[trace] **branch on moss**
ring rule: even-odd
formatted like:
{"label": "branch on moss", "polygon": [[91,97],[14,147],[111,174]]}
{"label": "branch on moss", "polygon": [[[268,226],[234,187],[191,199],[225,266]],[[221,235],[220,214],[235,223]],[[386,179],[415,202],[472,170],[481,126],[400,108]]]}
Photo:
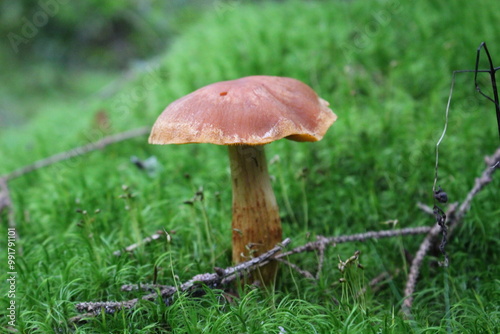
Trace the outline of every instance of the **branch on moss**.
{"label": "branch on moss", "polygon": [[[8,185],[7,179],[1,176],[0,181],[0,215],[5,209],[7,212],[7,220],[9,228],[16,228],[16,223],[14,217],[14,212],[12,206],[12,202]],[[18,234],[16,231],[16,239],[18,239]]]}
{"label": "branch on moss", "polygon": [[[335,244],[358,241],[364,241],[370,239],[388,238],[407,235],[422,234],[428,233],[432,228],[427,226],[423,226],[421,227],[416,227],[393,230],[371,231],[357,234],[332,237],[317,236],[317,241],[311,242],[295,248],[287,252],[279,254],[275,257],[276,260],[281,262],[293,269],[306,278],[314,280],[318,280],[322,269],[325,257],[324,256],[325,248],[328,246],[335,246]],[[295,254],[307,252],[311,252],[313,251],[318,252],[318,264],[316,274],[312,275],[309,271],[303,269],[285,259],[285,257]]]}
{"label": "branch on moss", "polygon": [[419,202],[418,201],[417,205],[423,212],[428,214],[432,216],[434,216],[434,214],[433,209],[429,206],[423,203]]}
{"label": "branch on moss", "polygon": [[175,293],[186,292],[193,292],[205,286],[212,287],[222,287],[227,285],[238,278],[243,274],[254,270],[265,265],[271,261],[273,256],[292,241],[287,238],[279,245],[267,252],[246,262],[224,269],[220,268],[216,268],[214,273],[208,273],[196,275],[185,283],[180,284],[178,288],[171,286],[167,286],[160,289],[159,292],[154,292],[142,297],[120,302],[86,302],[77,304],[76,309],[81,312],[87,312],[85,314],[71,318],[69,322],[76,323],[81,322],[86,318],[95,316],[103,312],[112,314],[119,310],[132,308],[141,300],[153,301],[158,299],[167,300],[174,296]]}
{"label": "branch on moss", "polygon": [[[241,276],[267,264],[269,261],[276,260],[284,263],[308,278],[313,280],[316,278],[312,274],[285,260],[285,257],[294,254],[317,250],[322,252],[326,246],[333,246],[338,243],[342,243],[356,241],[361,241],[373,238],[385,238],[403,235],[421,234],[429,231],[430,227],[418,227],[398,230],[371,232],[352,235],[326,238],[327,237],[318,236],[318,241],[309,243],[287,252],[275,255],[292,241],[287,238],[278,246],[260,256],[243,263],[225,269],[219,268],[215,268],[215,273],[209,273],[197,275],[188,281],[180,285],[179,288],[159,285],[155,286],[160,292],[154,292],[142,297],[120,302],[86,302],[77,304],[76,309],[80,312],[87,312],[87,313],[71,318],[69,322],[76,323],[83,322],[85,318],[93,317],[104,311],[106,313],[113,313],[119,310],[132,308],[141,300],[153,301],[160,297],[164,300],[169,300],[176,292],[193,292],[203,286],[223,288]],[[134,285],[127,285],[122,288],[127,291],[135,289]],[[149,286],[146,290],[150,290]]]}
{"label": "branch on moss", "polygon": [[[412,262],[409,273],[405,289],[405,297],[403,305],[403,310],[407,315],[410,312],[413,300],[412,294],[413,295],[418,277],[419,276],[420,268],[424,258],[437,241],[441,231],[440,225],[436,223],[431,229],[427,235],[422,242]],[[453,204],[449,209],[446,214],[449,219],[452,217],[458,206],[458,204]]]}
{"label": "branch on moss", "polygon": [[65,152],[59,153],[13,171],[0,177],[8,181],[26,174],[62,161],[86,154],[90,152],[102,149],[109,145],[133,138],[145,135],[150,132],[150,127],[143,127],[141,128],[135,129],[113,135],[108,136],[96,142],[93,142],[86,145],[75,148]]}
{"label": "branch on moss", "polygon": [[406,228],[393,230],[373,231],[357,234],[332,237],[317,236],[317,241],[307,243],[301,246],[295,248],[285,253],[277,255],[277,258],[282,258],[293,254],[314,251],[319,251],[326,246],[330,246],[342,243],[372,239],[388,238],[398,236],[418,234],[424,234],[429,232],[431,228],[427,226],[423,226],[421,227]]}
{"label": "branch on moss", "polygon": [[500,168],[500,146],[491,157],[485,157],[485,162],[487,166],[480,177],[475,179],[475,183],[458,209],[454,220],[450,220],[450,227],[460,222],[463,217],[467,212],[470,208],[471,203],[474,197],[488,184],[492,181],[492,176],[495,171]]}
{"label": "branch on moss", "polygon": [[124,252],[128,252],[128,253],[132,252],[140,246],[143,245],[150,243],[155,240],[156,240],[160,239],[164,234],[165,236],[165,232],[161,230],[160,230],[149,236],[147,237],[142,240],[140,241],[142,242],[135,243],[126,247],[122,250],[118,250],[112,253],[114,254],[112,255],[119,256]]}
{"label": "branch on moss", "polygon": [[282,258],[279,258],[275,257],[276,260],[284,264],[292,269],[296,271],[303,276],[308,279],[315,280],[317,280],[309,271],[301,269],[300,267]]}
{"label": "branch on moss", "polygon": [[[326,246],[333,246],[339,243],[343,243],[357,241],[363,241],[369,239],[389,238],[397,236],[428,233],[431,229],[430,227],[424,226],[422,227],[406,228],[398,230],[388,230],[373,232],[368,232],[357,234],[332,237],[317,236],[317,241],[308,243],[304,245],[295,248],[285,253],[279,254],[275,257],[276,260],[289,266],[303,276],[309,279],[318,280],[321,272],[324,261],[324,254]],[[315,275],[313,275],[309,272],[284,259],[293,254],[301,253],[315,251],[319,252],[318,259],[318,267]],[[161,237],[163,231],[159,231],[145,238],[139,243],[133,244],[125,248],[124,251],[131,252],[141,245],[157,240]],[[122,251],[115,251],[114,255],[118,255],[122,254]]]}
{"label": "branch on moss", "polygon": [[[488,184],[492,181],[492,176],[496,169],[500,168],[499,164],[500,158],[500,149],[499,147],[491,157],[485,157],[485,161],[487,166],[480,177],[476,179],[474,185],[460,205],[456,203],[450,206],[446,214],[448,221],[449,228],[448,235],[450,235],[459,224],[469,209],[473,198]],[[405,289],[405,299],[402,307],[405,314],[410,315],[413,302],[413,295],[423,260],[426,255],[433,245],[435,245],[441,232],[441,227],[436,223],[429,232],[421,244],[411,265]],[[432,214],[432,209],[421,204],[418,206],[425,212]]]}

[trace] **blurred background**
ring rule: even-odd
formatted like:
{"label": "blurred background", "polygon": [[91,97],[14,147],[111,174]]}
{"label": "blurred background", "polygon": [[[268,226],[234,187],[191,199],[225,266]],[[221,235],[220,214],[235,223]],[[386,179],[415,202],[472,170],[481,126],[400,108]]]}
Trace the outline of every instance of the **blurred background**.
{"label": "blurred background", "polygon": [[204,12],[216,9],[226,10],[235,5],[237,1],[203,0],[171,0],[167,1],[131,0],[116,2],[88,1],[76,3],[63,0],[22,0],[18,1],[1,1],[0,6],[0,57],[1,69],[0,76],[0,129],[22,123],[40,109],[40,104],[49,99],[56,99],[74,89],[81,93],[90,93],[112,82],[120,72],[140,66],[141,62],[150,60],[166,49],[174,38],[183,32],[190,25],[199,19]]}

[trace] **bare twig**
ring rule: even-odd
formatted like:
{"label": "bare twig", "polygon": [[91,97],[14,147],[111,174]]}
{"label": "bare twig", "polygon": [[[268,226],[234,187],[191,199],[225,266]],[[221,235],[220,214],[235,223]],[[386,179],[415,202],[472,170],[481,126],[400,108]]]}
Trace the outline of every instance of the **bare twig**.
{"label": "bare twig", "polygon": [[76,307],[78,311],[87,313],[70,319],[70,322],[77,323],[86,318],[95,316],[103,312],[111,314],[119,310],[132,308],[141,300],[155,301],[159,296],[164,300],[171,298],[175,293],[182,292],[190,292],[202,287],[204,285],[211,287],[218,287],[227,285],[245,273],[249,272],[265,265],[271,261],[273,256],[292,241],[287,238],[279,245],[261,255],[246,262],[224,269],[217,269],[215,273],[198,274],[178,287],[168,286],[163,288],[157,292],[151,293],[142,297],[120,302],[86,302],[77,304]]}
{"label": "bare twig", "polygon": [[125,247],[123,251],[119,250],[112,253],[114,254],[112,255],[119,256],[124,252],[132,252],[140,246],[143,245],[147,244],[155,240],[156,240],[160,239],[162,235],[165,235],[164,231],[159,230],[150,236],[143,239],[141,242],[135,243],[126,247]]}
{"label": "bare twig", "polygon": [[488,184],[492,181],[492,176],[495,171],[500,168],[499,164],[500,160],[500,146],[491,157],[485,157],[485,162],[487,167],[479,178],[476,178],[474,185],[460,206],[455,217],[454,221],[450,221],[450,225],[456,225],[463,217],[470,208],[471,203],[475,195],[479,192]]}
{"label": "bare twig", "polygon": [[[16,223],[14,217],[14,212],[12,208],[12,202],[8,185],[7,179],[1,176],[0,181],[0,215],[4,209],[5,210],[7,211],[7,215],[8,227],[11,228],[16,228]],[[18,234],[16,231],[16,239],[18,238]]]}
{"label": "bare twig", "polygon": [[127,285],[122,285],[121,290],[124,291],[128,292],[141,290],[142,291],[151,291],[149,292],[155,291],[159,289],[160,290],[168,288],[169,286],[157,284],[125,284]]}
{"label": "bare twig", "polygon": [[[440,234],[441,228],[437,222],[431,229],[421,244],[412,262],[408,276],[405,291],[405,299],[403,305],[403,309],[407,314],[411,308],[412,303],[413,299],[412,295],[415,289],[416,281],[417,281],[421,265],[424,258],[430,249],[436,241],[437,238]],[[446,216],[451,217],[453,213],[456,210],[457,206],[455,203],[448,211]]]}
{"label": "bare twig", "polygon": [[317,241],[307,243],[301,246],[295,248],[285,253],[277,255],[277,258],[282,258],[293,254],[318,250],[322,247],[342,243],[357,241],[363,241],[369,239],[375,239],[386,238],[405,235],[420,234],[424,234],[430,231],[431,227],[427,226],[420,226],[422,227],[406,228],[396,230],[372,231],[363,233],[334,237],[317,236]]}
{"label": "bare twig", "polygon": [[434,216],[434,214],[433,209],[429,206],[423,203],[419,202],[418,201],[417,205],[423,212],[428,214],[432,216]]}
{"label": "bare twig", "polygon": [[[381,284],[381,283],[385,281],[389,281],[393,279],[393,277],[399,275],[400,271],[400,269],[396,269],[394,273],[392,275],[388,272],[384,272],[380,274],[371,280],[368,285],[371,289],[375,292]],[[365,288],[360,292],[366,292],[366,288]]]}
{"label": "bare twig", "polygon": [[6,208],[8,208],[11,204],[10,196],[5,178],[0,178],[0,212],[1,212]]}
{"label": "bare twig", "polygon": [[282,258],[274,258],[278,261],[288,266],[296,271],[303,276],[308,279],[316,280],[319,279],[314,277],[309,271],[301,269],[301,268],[293,263],[289,262],[289,261]]}
{"label": "bare twig", "polygon": [[8,181],[34,171],[61,161],[67,160],[93,151],[102,149],[109,145],[136,137],[145,135],[150,132],[150,127],[143,127],[141,128],[135,129],[109,136],[105,137],[97,142],[93,142],[83,146],[75,148],[65,152],[59,153],[13,171],[13,172],[3,175],[2,178]]}
{"label": "bare twig", "polygon": [[[200,288],[202,284],[211,287],[224,287],[241,276],[269,263],[269,261],[276,260],[285,263],[305,277],[315,280],[315,278],[311,273],[286,260],[285,257],[294,254],[319,250],[321,262],[324,257],[321,254],[327,246],[331,246],[340,243],[356,241],[361,241],[373,238],[385,238],[403,235],[410,235],[428,233],[431,227],[425,227],[408,228],[397,230],[370,232],[344,236],[333,237],[327,238],[319,235],[317,242],[312,242],[296,248],[288,252],[276,255],[283,247],[288,245],[291,241],[287,238],[280,245],[261,255],[248,261],[226,269],[216,268],[215,273],[210,273],[197,275],[188,281],[182,284],[178,288],[170,286],[155,285],[159,290],[159,292],[154,292],[142,297],[120,302],[86,302],[77,304],[76,307],[78,311],[87,313],[71,318],[70,322],[77,323],[83,321],[84,318],[93,317],[102,312],[113,313],[119,310],[132,308],[141,300],[155,301],[159,296],[164,300],[168,299],[178,292],[188,292]],[[128,285],[123,287],[128,291],[134,289],[133,285]],[[132,245],[133,249],[138,245]]]}
{"label": "bare twig", "polygon": [[[285,239],[282,244],[274,248],[268,252],[246,262],[224,269],[216,268],[215,273],[210,273],[197,275],[177,288],[170,286],[156,286],[159,291],[151,293],[142,297],[120,302],[93,302],[76,304],[77,311],[86,313],[69,320],[74,323],[79,322],[88,317],[93,317],[102,312],[113,313],[119,310],[133,308],[141,300],[153,301],[160,297],[164,300],[171,298],[175,293],[194,291],[204,285],[211,287],[223,287],[238,278],[242,275],[265,265],[274,259],[284,263],[308,278],[315,279],[311,273],[284,259],[290,255],[304,252],[319,251],[320,263],[324,261],[324,248],[341,243],[406,235],[410,235],[427,233],[427,236],[421,245],[412,264],[405,293],[406,299],[403,306],[411,309],[412,295],[422,261],[441,229],[438,224],[432,227],[428,226],[373,232],[368,232],[346,236],[328,237],[318,236],[316,241],[295,248],[287,252],[276,255],[282,248],[290,243],[290,239]],[[451,206],[447,213],[451,227],[458,223],[470,206],[472,199],[487,183],[491,182],[491,176],[495,169],[490,167],[484,172],[481,178],[477,179],[475,185],[459,208],[457,204]],[[500,149],[487,161],[492,164],[500,159]],[[371,283],[376,284],[386,276],[382,275]],[[148,242],[160,237],[147,238],[142,242]],[[423,211],[432,211],[422,205]],[[134,249],[138,245],[133,245],[128,248]],[[317,271],[321,270],[320,264]]]}
{"label": "bare twig", "polygon": [[325,249],[325,244],[321,244],[319,247],[318,251],[319,253],[318,263],[317,270],[315,278],[318,280],[320,276],[323,266],[324,261]]}
{"label": "bare twig", "polygon": [[[474,196],[492,181],[492,175],[498,167],[498,161],[500,161],[500,149],[499,147],[493,155],[493,156],[484,158],[487,165],[480,178],[476,178],[475,183],[460,206],[457,204],[450,206],[447,213],[449,228],[449,235],[461,221],[469,209]],[[435,224],[424,239],[419,248],[411,265],[405,289],[405,299],[402,306],[404,312],[408,315],[410,314],[413,301],[413,296],[421,265],[425,256],[436,241],[436,240],[440,233],[441,229],[439,225]],[[421,207],[424,211],[428,211],[422,204]]]}

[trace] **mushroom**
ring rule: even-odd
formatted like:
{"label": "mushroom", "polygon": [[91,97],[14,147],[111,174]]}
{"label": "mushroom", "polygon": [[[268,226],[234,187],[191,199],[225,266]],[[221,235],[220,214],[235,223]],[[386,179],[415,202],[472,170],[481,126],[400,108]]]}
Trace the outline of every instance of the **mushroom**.
{"label": "mushroom", "polygon": [[[252,256],[257,256],[276,246],[282,239],[282,231],[278,207],[268,172],[264,149],[264,145],[282,138],[298,141],[317,141],[321,139],[337,117],[328,107],[329,103],[322,99],[307,85],[295,79],[283,77],[265,76],[251,76],[233,80],[214,83],[199,89],[171,103],[158,118],[153,127],[148,141],[152,144],[168,144],[209,143],[228,146],[230,163],[233,194],[232,213],[232,259],[235,264],[248,260]],[[261,268],[259,278],[264,285],[274,282],[277,267],[274,262]]]}

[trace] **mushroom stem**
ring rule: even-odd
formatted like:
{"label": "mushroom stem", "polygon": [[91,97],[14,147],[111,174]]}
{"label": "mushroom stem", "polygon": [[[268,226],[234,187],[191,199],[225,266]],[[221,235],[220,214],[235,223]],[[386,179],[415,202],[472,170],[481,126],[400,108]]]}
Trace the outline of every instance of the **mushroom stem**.
{"label": "mushroom stem", "polygon": [[[278,205],[272,188],[263,145],[256,146],[244,145],[230,145],[229,152],[233,193],[233,205],[232,240],[233,244],[232,257],[234,263],[240,263],[264,253],[277,245],[282,239],[282,232]],[[260,275],[254,275],[254,279],[260,279],[265,286],[274,281],[278,264],[274,262],[260,269]]]}

